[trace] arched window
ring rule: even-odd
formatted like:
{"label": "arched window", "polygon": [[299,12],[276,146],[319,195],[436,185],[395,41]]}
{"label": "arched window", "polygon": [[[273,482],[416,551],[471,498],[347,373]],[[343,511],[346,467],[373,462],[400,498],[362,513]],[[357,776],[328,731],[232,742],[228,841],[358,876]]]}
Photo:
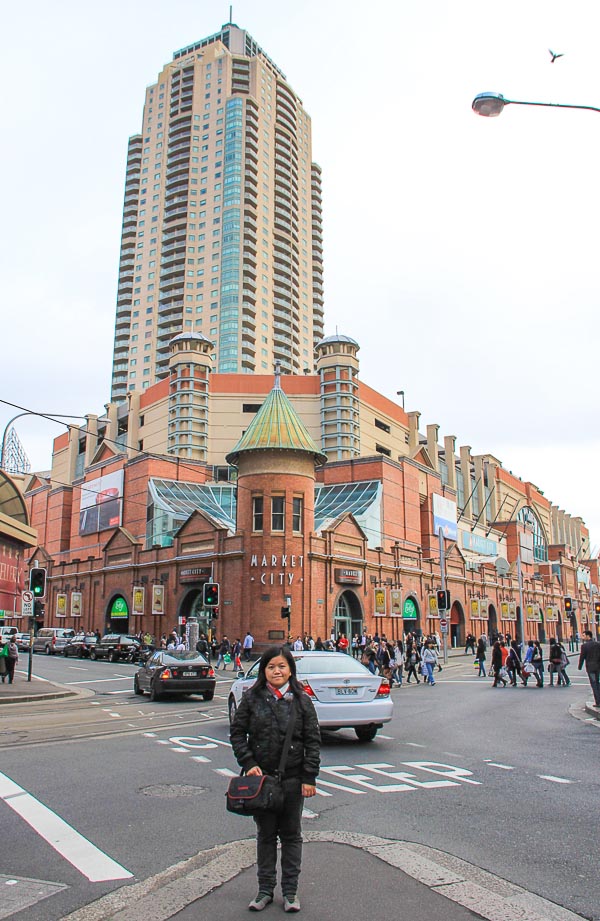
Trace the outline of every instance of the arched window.
{"label": "arched window", "polygon": [[534,560],[545,563],[548,559],[547,542],[542,525],[536,513],[531,507],[525,506],[519,512],[517,516],[517,520],[533,533],[533,550]]}

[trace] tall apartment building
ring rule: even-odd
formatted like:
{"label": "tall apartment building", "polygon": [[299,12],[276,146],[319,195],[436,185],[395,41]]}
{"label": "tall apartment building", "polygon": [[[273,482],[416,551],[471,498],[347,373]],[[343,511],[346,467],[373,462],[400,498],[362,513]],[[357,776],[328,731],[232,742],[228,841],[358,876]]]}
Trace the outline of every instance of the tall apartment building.
{"label": "tall apartment building", "polygon": [[285,374],[314,370],[314,347],[323,335],[323,308],[320,168],[312,161],[311,120],[284,75],[246,31],[229,22],[215,34],[177,52],[146,91],[141,133],[129,138],[120,258],[111,399],[121,403],[130,391],[142,391],[169,373],[169,341],[179,333],[200,333],[214,343],[213,370],[223,373],[271,373],[277,360]]}

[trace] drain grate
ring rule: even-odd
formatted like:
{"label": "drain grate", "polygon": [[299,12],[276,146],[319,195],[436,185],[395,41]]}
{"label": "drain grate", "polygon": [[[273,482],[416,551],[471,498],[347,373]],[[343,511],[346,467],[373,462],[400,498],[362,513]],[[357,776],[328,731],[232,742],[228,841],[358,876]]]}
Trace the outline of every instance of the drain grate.
{"label": "drain grate", "polygon": [[144,795],[165,798],[170,798],[184,796],[192,796],[201,795],[206,792],[204,787],[185,784],[160,784],[141,788],[140,792]]}

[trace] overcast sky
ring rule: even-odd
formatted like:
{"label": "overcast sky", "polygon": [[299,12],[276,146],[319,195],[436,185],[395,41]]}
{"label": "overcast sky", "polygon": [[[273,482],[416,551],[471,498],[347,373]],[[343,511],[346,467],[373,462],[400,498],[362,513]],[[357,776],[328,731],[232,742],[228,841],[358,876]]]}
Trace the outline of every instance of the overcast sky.
{"label": "overcast sky", "polygon": [[[492,3],[481,0],[345,0],[237,0],[232,20],[250,33],[288,77],[313,119],[313,156],[323,169],[326,335],[338,329],[360,341],[361,379],[391,398],[404,389],[407,410],[420,410],[422,430],[432,422],[477,453],[491,452],[512,472],[535,483],[552,502],[587,521],[593,548],[600,543],[598,364],[598,289],[600,113],[512,106],[496,119],[479,118],[470,109],[474,95],[490,89],[513,99],[600,106],[598,70],[599,3],[595,0],[508,0]],[[30,1],[6,12],[0,42],[3,93],[2,202],[0,281],[3,290],[1,399],[32,410],[54,413],[101,412],[109,393],[127,137],[140,131],[144,91],[176,50],[218,30],[229,17],[229,4],[203,0],[105,0],[101,5],[80,0]],[[15,426],[35,469],[50,467],[51,437],[63,429],[28,416]],[[0,427],[18,411],[0,403]],[[565,55],[551,65],[548,48]]]}

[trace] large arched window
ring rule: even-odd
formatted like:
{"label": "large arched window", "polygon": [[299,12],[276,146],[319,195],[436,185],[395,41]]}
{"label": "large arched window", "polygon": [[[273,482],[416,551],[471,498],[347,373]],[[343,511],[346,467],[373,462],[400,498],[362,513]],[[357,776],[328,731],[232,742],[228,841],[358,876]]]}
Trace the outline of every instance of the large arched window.
{"label": "large arched window", "polygon": [[542,525],[536,513],[531,507],[525,506],[519,512],[517,516],[517,520],[533,533],[533,550],[534,560],[540,562],[546,562],[548,559],[547,542]]}

